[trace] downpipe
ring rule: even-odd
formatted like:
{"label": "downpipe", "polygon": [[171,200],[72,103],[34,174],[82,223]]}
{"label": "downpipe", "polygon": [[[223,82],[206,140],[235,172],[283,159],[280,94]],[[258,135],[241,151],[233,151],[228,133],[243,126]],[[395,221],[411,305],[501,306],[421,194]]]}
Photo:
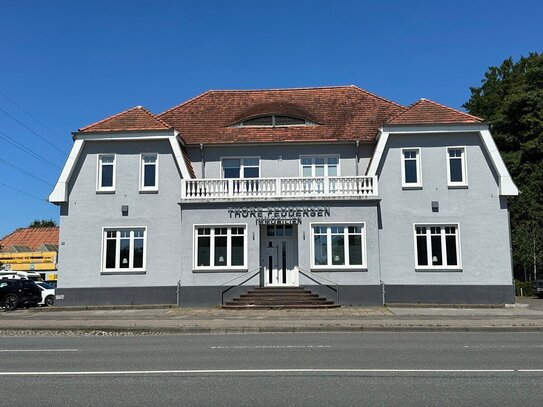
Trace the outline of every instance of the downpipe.
{"label": "downpipe", "polygon": [[181,285],[181,280],[178,280],[177,285],[176,294],[177,302],[177,306],[180,307],[180,303]]}

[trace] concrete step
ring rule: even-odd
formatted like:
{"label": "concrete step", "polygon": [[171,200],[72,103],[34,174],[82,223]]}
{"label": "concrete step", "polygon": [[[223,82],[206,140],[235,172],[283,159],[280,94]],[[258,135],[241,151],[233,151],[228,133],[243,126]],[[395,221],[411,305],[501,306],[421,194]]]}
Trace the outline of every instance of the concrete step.
{"label": "concrete step", "polygon": [[334,308],[339,306],[332,301],[306,290],[302,287],[258,287],[226,302],[223,308],[230,309],[255,308]]}
{"label": "concrete step", "polygon": [[276,298],[265,300],[266,299],[243,298],[244,299],[239,298],[235,298],[226,302],[227,303],[246,303],[277,304],[293,304],[308,303],[312,303],[316,304],[328,302],[334,302],[326,299],[298,299],[296,300],[280,298]]}
{"label": "concrete step", "polygon": [[318,298],[319,296],[318,294],[304,293],[252,293],[250,292],[246,294],[241,294],[240,297],[252,297],[259,298],[274,297],[297,298],[301,297],[314,298]]}
{"label": "concrete step", "polygon": [[321,309],[338,308],[341,306],[338,304],[320,304],[316,305],[312,304],[280,305],[247,305],[223,305],[222,308],[225,309],[236,309],[240,310],[245,309]]}

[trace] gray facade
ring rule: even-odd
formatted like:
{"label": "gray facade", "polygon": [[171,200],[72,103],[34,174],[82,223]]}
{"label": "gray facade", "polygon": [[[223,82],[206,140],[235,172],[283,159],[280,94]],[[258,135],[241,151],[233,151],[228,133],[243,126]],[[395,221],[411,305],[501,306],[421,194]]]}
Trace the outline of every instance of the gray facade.
{"label": "gray facade", "polygon": [[[388,291],[387,302],[435,302],[440,297],[444,303],[457,302],[464,303],[513,302],[509,224],[506,198],[498,196],[497,176],[483,147],[479,136],[475,133],[465,133],[452,136],[440,134],[409,135],[401,134],[390,137],[379,170],[379,182],[381,202],[382,227],[380,231],[382,273],[383,283],[393,286]],[[459,232],[461,265],[458,270],[416,270],[414,249],[414,224],[457,224]],[[401,183],[401,148],[420,148],[422,176],[422,188],[404,190]],[[466,148],[466,159],[468,179],[468,187],[454,188],[447,186],[447,147],[462,146]],[[487,291],[492,300],[470,293]],[[438,209],[432,207],[432,202],[438,202]],[[440,295],[431,294],[438,287]],[[490,294],[497,290],[501,294]],[[397,286],[401,287],[399,296]]]}
{"label": "gray facade", "polygon": [[[216,306],[256,286],[302,286],[343,305],[380,305],[384,303],[499,304],[514,302],[507,197],[516,193],[486,125],[382,128],[376,142],[285,142],[184,145],[177,133],[171,130],[76,133],[74,147],[50,200],[60,206],[60,235],[57,300],[58,305],[137,304],[173,304],[188,306]],[[223,167],[223,159],[254,158],[258,166],[258,178],[226,179]],[[451,184],[449,147],[462,152],[462,185]],[[406,185],[405,150],[416,152],[418,183]],[[156,175],[154,190],[142,188],[145,159],[149,155]],[[104,191],[100,186],[104,161],[113,167],[113,185]],[[332,166],[337,158],[337,169],[316,169],[323,161]],[[305,157],[314,165],[306,174],[302,169]]]}

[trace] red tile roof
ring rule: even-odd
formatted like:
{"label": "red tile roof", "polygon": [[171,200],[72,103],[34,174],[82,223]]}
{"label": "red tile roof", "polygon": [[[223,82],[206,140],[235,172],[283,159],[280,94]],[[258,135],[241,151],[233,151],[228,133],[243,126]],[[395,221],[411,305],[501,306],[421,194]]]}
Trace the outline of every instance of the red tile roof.
{"label": "red tile roof", "polygon": [[[157,116],[140,106],[125,111],[80,129],[80,132],[138,131],[176,129],[187,145],[282,142],[374,141],[379,128],[386,124],[395,125],[418,124],[458,124],[480,123],[482,119],[423,98],[407,108],[354,86],[325,87],[261,90],[209,91],[164,112]],[[300,117],[315,123],[316,125],[264,127],[248,127],[236,126],[242,119],[271,114]],[[182,151],[190,173],[194,173],[185,150]]]}
{"label": "red tile roof", "polygon": [[[354,86],[265,90],[209,91],[162,113],[158,117],[174,126],[188,145],[203,144],[218,144],[264,142],[303,142],[326,141],[373,141],[379,128],[390,118],[405,110],[405,107],[372,94]],[[318,125],[280,127],[234,127],[241,119],[267,114],[275,114],[297,116],[314,122]]]}
{"label": "red tile roof", "polygon": [[87,126],[78,130],[81,132],[101,132],[124,131],[141,131],[164,130],[172,129],[172,126],[157,117],[142,106],[137,106]]}
{"label": "red tile roof", "polygon": [[0,242],[1,250],[4,251],[14,245],[27,246],[35,251],[43,244],[51,244],[59,246],[59,227],[39,227],[37,228],[19,228],[1,239]]}
{"label": "red tile roof", "polygon": [[386,123],[389,124],[406,125],[413,124],[432,124],[477,123],[483,122],[484,120],[480,118],[443,105],[423,98],[418,101],[396,116]]}

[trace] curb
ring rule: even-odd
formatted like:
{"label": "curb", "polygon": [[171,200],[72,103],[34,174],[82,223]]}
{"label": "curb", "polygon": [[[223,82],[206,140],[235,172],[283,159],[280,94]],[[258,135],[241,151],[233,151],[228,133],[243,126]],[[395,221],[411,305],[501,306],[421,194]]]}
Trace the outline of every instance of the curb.
{"label": "curb", "polygon": [[164,309],[181,308],[174,304],[152,304],[148,305],[116,305],[94,306],[67,306],[37,307],[28,309],[31,312],[44,312],[67,311],[90,311],[113,310],[131,310],[154,309]]}
{"label": "curb", "polygon": [[0,336],[27,336],[50,335],[66,336],[73,335],[110,336],[121,335],[149,335],[204,334],[231,334],[266,333],[305,333],[328,332],[414,332],[468,332],[479,333],[518,332],[543,332],[543,326],[499,326],[475,327],[460,326],[456,327],[450,326],[338,326],[276,327],[229,327],[225,328],[207,327],[151,328],[119,328],[95,326],[95,327],[74,326],[65,328],[54,328],[40,327],[36,328],[2,327],[0,331]]}
{"label": "curb", "polygon": [[511,305],[517,305],[515,304],[441,304],[419,303],[385,303],[384,307],[393,308],[433,308],[456,309],[499,309],[510,308]]}

